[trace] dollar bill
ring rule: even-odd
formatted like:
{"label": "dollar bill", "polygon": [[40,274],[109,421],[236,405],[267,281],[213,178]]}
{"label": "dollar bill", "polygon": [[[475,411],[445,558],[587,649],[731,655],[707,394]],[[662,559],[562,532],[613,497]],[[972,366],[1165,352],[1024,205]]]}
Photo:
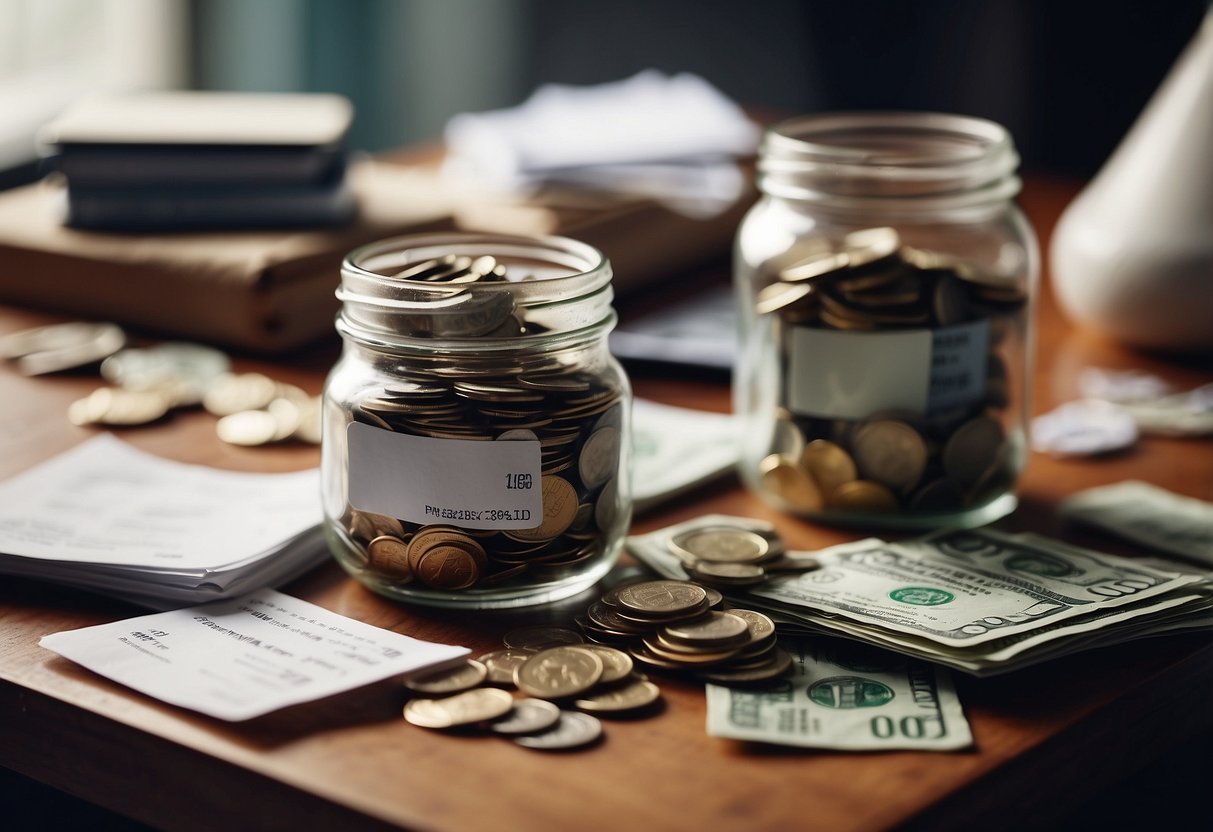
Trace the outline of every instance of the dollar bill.
{"label": "dollar bill", "polygon": [[[1073,652],[1164,632],[1208,627],[1213,611],[1213,574],[1156,560],[1122,558],[1031,534],[1013,535],[982,529],[944,532],[895,543],[869,538],[810,553],[822,564],[817,571],[769,579],[751,588],[730,588],[724,593],[738,604],[764,611],[775,620],[781,635],[832,633],[978,675],[1004,672]],[[685,577],[686,573],[667,545],[669,533],[680,533],[697,522],[720,524],[730,518],[715,515],[629,539],[629,548],[638,559],[668,577]]]}
{"label": "dollar bill", "polygon": [[1141,481],[1127,481],[1086,490],[1066,499],[1059,508],[1063,516],[1101,529],[1139,544],[1208,566],[1213,566],[1213,503],[1184,496]]}
{"label": "dollar bill", "polygon": [[632,409],[632,436],[633,498],[635,511],[643,511],[667,499],[732,471],[739,456],[734,419],[731,415],[693,410],[637,398]]}
{"label": "dollar bill", "polygon": [[811,640],[784,640],[783,645],[794,656],[793,673],[773,687],[752,690],[706,685],[708,735],[783,745],[840,750],[955,750],[972,746],[972,736],[947,669],[837,637]]}

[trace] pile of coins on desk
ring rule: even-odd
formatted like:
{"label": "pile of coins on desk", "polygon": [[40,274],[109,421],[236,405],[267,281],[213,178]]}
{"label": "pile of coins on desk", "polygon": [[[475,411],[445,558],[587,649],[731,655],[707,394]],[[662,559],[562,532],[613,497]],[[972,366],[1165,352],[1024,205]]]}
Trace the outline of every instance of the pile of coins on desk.
{"label": "pile of coins on desk", "polygon": [[724,601],[719,591],[693,582],[666,579],[634,583],[608,591],[601,600],[591,604],[577,622],[588,640],[623,648],[637,663],[654,670],[691,675],[702,681],[726,685],[762,684],[785,675],[791,668],[792,656],[777,645],[774,622],[762,613],[744,609],[715,609]]}
{"label": "pile of coins on desk", "polygon": [[[536,528],[495,530],[466,529],[450,523],[423,524],[348,508],[341,522],[348,535],[354,566],[395,587],[413,584],[445,592],[490,587],[506,581],[556,580],[602,555],[604,533],[617,522],[616,478],[623,449],[623,389],[568,358],[543,353],[514,359],[491,352],[419,355],[395,370],[393,382],[358,395],[350,410],[351,419],[393,432],[439,439],[477,441],[538,441],[540,449],[543,518]],[[452,335],[491,338],[518,338],[544,331],[503,293],[491,296],[505,300],[478,304],[465,315],[443,315],[439,324],[423,316],[405,316],[409,335]],[[447,256],[412,265],[396,278],[455,286],[504,280],[505,268],[489,255],[476,258]]]}
{"label": "pile of coins on desk", "polygon": [[603,736],[602,722],[593,715],[635,715],[655,712],[662,698],[658,687],[634,670],[629,654],[609,646],[587,643],[576,630],[556,625],[536,625],[506,633],[503,646],[455,668],[409,680],[404,684],[414,695],[405,705],[403,716],[411,724],[434,729],[467,728],[506,737],[521,746],[542,750],[564,750],[591,745]]}
{"label": "pile of coins on desk", "polygon": [[985,386],[978,401],[924,416],[897,412],[874,412],[860,419],[812,418],[780,407],[775,414],[772,448],[758,471],[763,489],[793,509],[806,512],[942,512],[980,505],[1015,481],[1018,465],[1004,428],[1004,412],[1008,405],[1008,372],[996,346],[1027,303],[1026,291],[1017,283],[957,257],[904,245],[895,229],[880,226],[846,234],[840,248],[827,247],[780,269],[755,298],[758,316],[773,316],[780,361],[789,362],[791,332],[800,327],[857,332],[916,329],[938,330],[984,319],[989,322],[989,344],[985,362]]}
{"label": "pile of coins on desk", "polygon": [[260,373],[231,373],[229,357],[217,349],[191,342],[166,342],[144,348],[128,347],[126,333],[115,324],[74,322],[39,327],[10,334],[0,340],[0,357],[12,360],[24,375],[43,375],[99,365],[100,374],[111,386],[99,388],[68,406],[68,419],[77,426],[130,427],[155,423],[173,411],[201,406],[217,417],[216,430],[218,437],[229,444],[251,446],[291,440],[311,444],[320,442],[320,400],[295,386],[275,381]]}

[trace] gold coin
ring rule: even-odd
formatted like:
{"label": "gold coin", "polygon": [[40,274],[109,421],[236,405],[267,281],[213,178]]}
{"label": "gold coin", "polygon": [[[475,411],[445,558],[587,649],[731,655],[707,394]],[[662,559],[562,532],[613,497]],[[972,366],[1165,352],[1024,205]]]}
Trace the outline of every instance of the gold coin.
{"label": "gold coin", "polygon": [[781,648],[776,648],[769,657],[758,666],[741,669],[720,668],[700,673],[697,677],[705,681],[724,685],[743,684],[767,681],[777,678],[787,673],[792,667],[794,661],[790,653]]}
{"label": "gold coin", "polygon": [[540,651],[519,665],[515,671],[515,683],[520,691],[530,696],[546,699],[561,699],[578,695],[591,689],[598,683],[604,672],[603,662],[597,654],[574,645],[548,648]]}
{"label": "gold coin", "polygon": [[900,507],[897,498],[892,491],[882,484],[865,480],[856,480],[839,486],[832,496],[834,506],[842,510],[866,512],[895,512]]}
{"label": "gold coin", "polygon": [[447,694],[472,689],[479,685],[486,679],[488,671],[486,665],[479,661],[470,659],[465,662],[452,668],[442,670],[407,679],[404,683],[405,687],[414,692],[430,694]]}
{"label": "gold coin", "polygon": [[543,476],[541,483],[543,506],[543,518],[540,524],[532,529],[511,529],[504,532],[506,536],[516,540],[534,542],[551,540],[563,533],[571,524],[577,513],[578,505],[576,490],[567,480],[557,476]]}
{"label": "gold coin", "polygon": [[778,455],[770,455],[764,459],[760,466],[763,488],[769,492],[779,497],[795,509],[806,511],[819,511],[825,503],[820,488],[796,462]]}
{"label": "gold coin", "polygon": [[592,694],[576,700],[573,705],[583,710],[598,713],[619,713],[639,710],[655,703],[661,698],[660,688],[649,680],[637,679],[628,684]]}
{"label": "gold coin", "polygon": [[407,580],[414,577],[408,559],[409,543],[394,535],[384,534],[371,539],[367,546],[368,566],[375,571],[398,580]]}
{"label": "gold coin", "polygon": [[816,439],[806,445],[799,459],[800,465],[818,486],[828,504],[832,493],[840,484],[858,479],[858,472],[854,461],[840,445],[825,439]]}
{"label": "gold coin", "polygon": [[878,419],[864,424],[855,432],[851,445],[859,475],[865,479],[881,483],[896,492],[904,492],[913,488],[920,480],[925,470],[929,454],[925,441],[915,429],[905,422],[888,419]]}
{"label": "gold coin", "polygon": [[448,728],[494,720],[510,712],[514,704],[514,698],[509,692],[496,688],[474,688],[467,691],[438,699],[423,698],[413,699],[406,703],[403,712],[404,718],[412,724],[422,727],[437,729]]}

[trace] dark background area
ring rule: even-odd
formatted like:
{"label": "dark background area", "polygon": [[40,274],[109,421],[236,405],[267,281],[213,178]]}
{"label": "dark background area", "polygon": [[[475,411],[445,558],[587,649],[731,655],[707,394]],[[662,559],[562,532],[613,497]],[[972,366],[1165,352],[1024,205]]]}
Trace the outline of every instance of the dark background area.
{"label": "dark background area", "polygon": [[[1096,171],[1127,130],[1200,25],[1208,0],[693,0],[442,0],[367,0],[345,3],[317,0],[280,3],[281,16],[255,16],[239,0],[196,0],[192,8],[192,74],[195,87],[222,89],[298,89],[340,92],[353,99],[358,114],[351,140],[369,151],[435,137],[454,113],[518,105],[540,83],[592,84],[619,80],[647,68],[700,74],[736,101],[764,113],[787,115],[829,110],[902,109],[949,111],[992,118],[1011,129],[1028,170],[1087,176]],[[273,44],[286,37],[298,43],[276,66]]]}

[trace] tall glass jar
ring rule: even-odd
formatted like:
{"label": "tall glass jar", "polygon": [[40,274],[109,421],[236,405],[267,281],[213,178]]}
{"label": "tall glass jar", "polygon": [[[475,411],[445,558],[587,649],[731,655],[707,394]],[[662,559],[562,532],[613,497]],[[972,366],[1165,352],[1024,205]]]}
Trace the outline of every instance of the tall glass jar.
{"label": "tall glass jar", "polygon": [[588,588],[612,567],[630,520],[629,443],[630,385],[606,346],[614,322],[610,264],[598,250],[571,239],[440,232],[386,240],[353,251],[343,263],[337,323],[345,347],[325,386],[321,469],[326,532],[333,556],[351,575],[376,592],[400,600],[456,608],[510,607],[554,601]]}
{"label": "tall glass jar", "polygon": [[734,408],[744,422],[741,473],[749,487],[784,510],[825,522],[848,526],[919,528],[980,525],[1007,514],[1016,507],[1015,486],[1026,461],[1034,311],[1040,256],[1032,228],[1016,206],[1018,157],[1007,130],[991,121],[943,113],[873,112],[803,116],[772,126],[763,139],[758,166],[759,199],[739,228],[735,254],[741,349],[734,375]]}

